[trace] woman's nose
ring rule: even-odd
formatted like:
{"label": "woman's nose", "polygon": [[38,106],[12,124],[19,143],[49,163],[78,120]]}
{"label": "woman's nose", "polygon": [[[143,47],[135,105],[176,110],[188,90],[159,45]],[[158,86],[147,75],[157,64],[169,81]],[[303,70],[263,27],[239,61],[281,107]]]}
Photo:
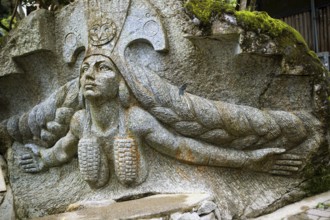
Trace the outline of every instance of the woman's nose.
{"label": "woman's nose", "polygon": [[88,69],[85,73],[85,78],[88,79],[94,79],[94,70],[95,69],[92,68]]}

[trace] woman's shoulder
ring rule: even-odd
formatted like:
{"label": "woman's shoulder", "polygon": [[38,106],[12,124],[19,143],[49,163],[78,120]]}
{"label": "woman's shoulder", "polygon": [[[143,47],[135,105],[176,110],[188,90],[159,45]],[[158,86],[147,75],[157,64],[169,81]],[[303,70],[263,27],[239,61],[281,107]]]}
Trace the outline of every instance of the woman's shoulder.
{"label": "woman's shoulder", "polygon": [[70,129],[72,133],[76,136],[80,137],[83,131],[84,126],[83,125],[88,122],[85,121],[89,118],[87,114],[88,114],[86,110],[84,109],[76,112],[73,116],[71,120]]}
{"label": "woman's shoulder", "polygon": [[148,133],[157,127],[159,123],[158,122],[154,116],[152,115],[147,111],[140,107],[136,106],[129,108],[127,116],[128,121],[128,125],[131,131],[138,133],[143,135]]}

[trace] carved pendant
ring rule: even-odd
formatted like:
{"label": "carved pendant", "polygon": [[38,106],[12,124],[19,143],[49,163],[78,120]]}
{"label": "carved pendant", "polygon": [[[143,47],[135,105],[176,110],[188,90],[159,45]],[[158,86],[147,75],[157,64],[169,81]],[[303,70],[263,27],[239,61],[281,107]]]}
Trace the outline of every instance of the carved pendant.
{"label": "carved pendant", "polygon": [[84,180],[93,188],[99,188],[103,186],[107,183],[109,178],[109,174],[108,161],[101,147],[96,138],[83,138],[79,141],[78,148],[78,156],[80,172]]}
{"label": "carved pendant", "polygon": [[119,181],[123,184],[125,185],[129,185],[137,182],[139,170],[139,157],[138,146],[136,142],[133,138],[127,137],[116,137],[114,141],[114,156],[115,172]]}

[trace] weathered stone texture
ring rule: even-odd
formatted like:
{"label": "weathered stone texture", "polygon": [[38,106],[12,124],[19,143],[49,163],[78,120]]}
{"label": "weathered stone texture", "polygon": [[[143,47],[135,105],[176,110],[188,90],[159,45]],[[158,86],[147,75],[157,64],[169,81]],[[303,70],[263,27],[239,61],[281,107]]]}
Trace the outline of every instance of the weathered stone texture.
{"label": "weathered stone texture", "polygon": [[[39,10],[32,13],[6,38],[7,43],[1,47],[0,76],[0,123],[0,152],[7,158],[10,186],[4,196],[7,203],[0,202],[0,210],[14,199],[17,218],[34,218],[65,212],[70,204],[107,200],[124,201],[156,194],[177,193],[208,193],[214,198],[213,202],[208,201],[192,213],[172,213],[172,219],[240,219],[259,216],[307,195],[303,188],[306,177],[302,168],[309,165],[313,157],[323,152],[322,158],[329,162],[328,144],[325,139],[325,128],[328,113],[325,72],[314,58],[310,57],[310,63],[290,63],[272,38],[264,34],[255,33],[238,26],[233,15],[224,15],[215,21],[207,34],[184,12],[183,1],[137,0],[106,1],[99,7],[97,1],[86,0],[73,2],[58,12]],[[99,80],[110,84],[104,89],[109,93],[99,95],[106,101],[97,102],[91,89],[98,78],[87,74],[100,74],[105,72],[110,75]],[[101,110],[100,104],[112,104]],[[9,217],[13,214],[11,206],[7,212]],[[99,63],[107,63],[103,71]],[[8,146],[14,140],[13,146]]]}

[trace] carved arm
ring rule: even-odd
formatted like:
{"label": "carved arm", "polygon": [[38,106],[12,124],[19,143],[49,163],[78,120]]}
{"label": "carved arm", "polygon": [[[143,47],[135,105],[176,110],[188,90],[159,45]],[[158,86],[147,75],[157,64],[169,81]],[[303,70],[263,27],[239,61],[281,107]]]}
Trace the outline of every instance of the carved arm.
{"label": "carved arm", "polygon": [[50,167],[58,166],[67,162],[70,161],[77,152],[78,137],[72,133],[71,128],[68,133],[62,138],[58,141],[56,143],[52,148],[47,149],[41,148],[37,146],[32,144],[26,145],[27,147],[31,148],[32,152],[22,155],[20,159],[20,164],[26,173],[27,172],[34,173],[42,171]]}
{"label": "carved arm", "polygon": [[76,153],[77,153],[77,149],[78,139],[77,137],[73,135],[71,131],[69,131],[66,136],[60,139],[53,147],[49,149],[41,150],[40,153],[41,159],[46,163],[44,164],[48,167],[57,166],[65,163],[71,160]]}
{"label": "carved arm", "polygon": [[75,155],[77,151],[77,147],[78,139],[69,131],[67,135],[59,140],[52,148],[48,149],[42,149],[35,145],[25,145],[30,148],[33,152],[25,154],[20,157],[20,165],[24,170],[25,172],[32,173],[36,173],[45,170],[50,167],[58,166],[67,162]]}
{"label": "carved arm", "polygon": [[131,117],[134,121],[132,129],[139,132],[145,142],[151,147],[161,153],[186,163],[199,165],[214,166],[236,168],[242,168],[262,172],[284,175],[291,175],[293,172],[298,171],[299,167],[302,163],[297,155],[286,154],[280,155],[286,151],[285,149],[275,148],[268,148],[250,151],[246,151],[220,147],[190,138],[182,136],[168,130],[147,112],[137,108],[134,109]]}

